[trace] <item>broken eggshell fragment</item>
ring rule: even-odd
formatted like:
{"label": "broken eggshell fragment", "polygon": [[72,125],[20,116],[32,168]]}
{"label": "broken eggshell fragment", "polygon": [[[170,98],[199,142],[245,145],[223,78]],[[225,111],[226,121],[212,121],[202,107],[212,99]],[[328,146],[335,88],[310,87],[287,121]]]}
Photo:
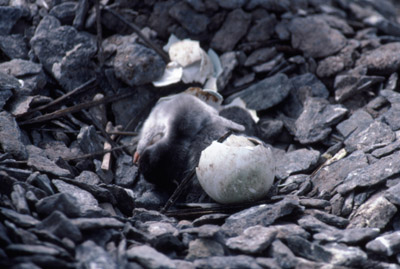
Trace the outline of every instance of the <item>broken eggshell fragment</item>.
{"label": "broken eggshell fragment", "polygon": [[267,194],[273,183],[275,174],[275,161],[271,149],[265,146],[257,140],[242,136],[231,135],[222,143],[215,141],[208,147],[202,151],[198,167],[196,169],[196,175],[203,189],[211,198],[220,203],[225,204],[230,204],[255,201],[264,198]]}

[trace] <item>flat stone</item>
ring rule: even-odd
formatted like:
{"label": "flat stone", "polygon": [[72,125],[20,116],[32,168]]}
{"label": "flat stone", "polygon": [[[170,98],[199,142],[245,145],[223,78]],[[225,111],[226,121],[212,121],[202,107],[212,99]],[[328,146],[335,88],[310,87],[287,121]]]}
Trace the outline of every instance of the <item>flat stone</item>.
{"label": "flat stone", "polygon": [[0,6],[0,33],[2,33],[2,35],[6,35],[10,33],[12,28],[23,15],[23,11],[22,7],[16,6]]}
{"label": "flat stone", "polygon": [[97,185],[102,182],[101,181],[97,174],[91,171],[85,170],[86,171],[82,171],[79,176],[75,177],[75,180],[79,182],[85,183],[91,185]]}
{"label": "flat stone", "polygon": [[247,228],[244,230],[242,234],[236,237],[229,238],[226,242],[226,244],[229,248],[250,254],[259,253],[266,249],[270,245],[277,235],[277,231],[272,227],[265,227],[258,225]]}
{"label": "flat stone", "polygon": [[77,137],[77,141],[82,151],[87,154],[92,153],[101,152],[103,149],[103,145],[99,136],[96,131],[96,129],[94,126],[90,125],[91,126],[85,126],[81,128],[79,133]]}
{"label": "flat stone", "polygon": [[210,45],[212,48],[223,52],[232,51],[240,40],[247,32],[249,26],[251,22],[251,15],[245,12],[241,9],[235,9],[229,13],[224,23],[220,29],[216,33],[212,39]]}
{"label": "flat stone", "polygon": [[318,142],[326,138],[332,131],[331,126],[335,124],[343,118],[347,112],[347,110],[344,106],[336,104],[330,104],[326,99],[316,98],[311,97],[307,98],[304,104],[304,108],[302,112],[296,121],[296,135],[295,133],[296,138],[300,143],[305,144]]}
{"label": "flat stone", "polygon": [[34,226],[41,222],[29,215],[17,213],[16,211],[9,209],[1,207],[0,208],[0,213],[4,218],[8,219],[12,222],[21,227],[25,228],[29,228]]}
{"label": "flat stone", "polygon": [[248,2],[248,0],[220,0],[216,1],[221,8],[228,9],[233,9],[240,8]]}
{"label": "flat stone", "polygon": [[221,64],[222,72],[219,76],[217,80],[217,87],[219,91],[222,91],[226,86],[229,82],[232,76],[233,71],[238,64],[239,64],[238,61],[237,56],[235,52],[226,52],[220,56],[220,60]]}
{"label": "flat stone", "polygon": [[394,154],[384,157],[369,165],[365,167],[359,168],[349,173],[345,180],[342,184],[337,187],[337,191],[342,194],[347,193],[357,188],[369,188],[373,186],[381,183],[392,176],[398,174],[400,171],[400,152],[395,152]]}
{"label": "flat stone", "polygon": [[371,241],[366,244],[366,249],[373,252],[378,254],[379,255],[391,256],[399,252],[400,250],[400,231],[395,231],[397,232],[392,232],[378,237]]}
{"label": "flat stone", "polygon": [[187,260],[193,261],[200,258],[205,258],[213,256],[224,256],[224,249],[222,245],[213,239],[199,238],[190,242],[189,245],[188,253],[186,257]]}
{"label": "flat stone", "polygon": [[389,188],[385,191],[384,196],[388,201],[395,205],[399,206],[400,204],[400,199],[399,195],[400,189],[400,183],[397,184]]}
{"label": "flat stone", "polygon": [[321,221],[315,217],[311,215],[304,215],[298,220],[298,224],[304,229],[315,233],[320,233],[333,230],[336,230],[336,228]]}
{"label": "flat stone", "polygon": [[0,143],[3,150],[18,160],[24,160],[28,159],[28,153],[24,144],[23,144],[21,131],[14,117],[6,111],[2,111],[0,114]]}
{"label": "flat stone", "polygon": [[374,228],[350,228],[343,230],[333,230],[325,231],[321,233],[317,233],[313,235],[313,238],[318,241],[325,242],[337,242],[346,244],[351,245],[355,245],[363,243],[373,239],[377,237],[380,233],[380,229]]}
{"label": "flat stone", "polygon": [[318,197],[327,195],[331,196],[333,192],[337,185],[344,181],[351,171],[368,166],[368,161],[366,156],[364,152],[360,151],[356,151],[346,157],[321,168],[310,181],[313,183],[313,189],[316,193]]}
{"label": "flat stone", "polygon": [[175,19],[189,32],[193,34],[199,34],[205,32],[210,21],[209,17],[203,14],[196,13],[185,1],[180,1],[173,5],[169,10],[169,15]]}
{"label": "flat stone", "polygon": [[165,64],[161,57],[153,50],[141,45],[137,44],[132,44],[125,47],[118,49],[117,54],[114,59],[114,63],[113,64],[116,77],[120,79],[128,85],[133,86],[149,83],[153,81],[162,76],[163,72],[164,72]]}
{"label": "flat stone", "polygon": [[96,229],[111,228],[118,229],[124,227],[124,223],[121,222],[114,218],[111,218],[105,217],[103,218],[79,218],[71,219],[71,222],[75,225],[81,230],[91,230]]}
{"label": "flat stone", "polygon": [[364,227],[375,228],[383,229],[390,221],[397,212],[397,208],[379,193],[370,198],[355,211],[350,215],[350,223],[347,228],[360,228]]}
{"label": "flat stone", "polygon": [[358,133],[364,130],[369,127],[369,126],[373,121],[373,119],[371,115],[367,112],[361,109],[358,109],[347,119],[339,123],[336,127],[336,128],[340,134],[344,137],[345,137],[349,136],[352,132],[354,133]]}
{"label": "flat stone", "polygon": [[60,251],[57,249],[43,245],[39,245],[19,244],[10,244],[6,249],[7,252],[13,255],[48,255],[55,256],[60,255]]}
{"label": "flat stone", "polygon": [[157,35],[164,39],[168,39],[168,38],[170,34],[168,30],[169,27],[175,23],[175,20],[169,15],[169,11],[174,4],[177,2],[173,1],[164,1],[162,2],[155,2],[153,6],[153,10],[149,18],[148,22],[148,26],[152,29],[154,29],[157,33]]}
{"label": "flat stone", "polygon": [[305,209],[305,214],[309,214],[313,216],[319,220],[329,225],[334,226],[338,228],[345,228],[349,223],[350,222],[346,219],[339,216],[334,215],[320,210],[312,209],[307,209],[306,211]]}
{"label": "flat stone", "polygon": [[239,255],[235,256],[212,257],[194,260],[194,264],[196,268],[239,268],[258,269],[262,269],[262,267],[261,266],[257,264],[256,259],[252,257],[243,255]]}
{"label": "flat stone", "polygon": [[169,258],[163,254],[157,251],[153,248],[149,246],[145,245],[135,246],[127,250],[126,253],[128,259],[136,261],[147,268],[167,268],[165,269],[171,268],[171,269],[175,268],[174,262]]}
{"label": "flat stone", "polygon": [[8,58],[13,59],[18,58],[23,59],[27,59],[28,57],[28,51],[29,51],[27,43],[24,38],[25,37],[21,34],[15,34],[11,35],[3,35],[1,39],[0,40],[0,49]]}
{"label": "flat stone", "polygon": [[74,2],[66,1],[68,2],[61,3],[56,5],[50,10],[49,15],[51,15],[55,17],[63,24],[67,24],[71,25],[73,22],[75,17],[76,11],[78,7],[78,3]]}
{"label": "flat stone", "polygon": [[281,240],[275,239],[272,243],[268,250],[268,252],[271,256],[275,258],[277,262],[280,267],[278,268],[294,268],[297,264],[298,263],[297,259],[298,259],[293,253]]}
{"label": "flat stone", "polygon": [[96,41],[91,35],[85,32],[78,32],[73,26],[61,26],[59,21],[55,17],[48,15],[41,20],[36,30],[35,34],[30,41],[33,51],[45,69],[54,76],[54,77],[66,90],[70,91],[94,77],[94,70],[91,65],[92,65],[91,59],[95,54],[97,50]]}
{"label": "flat stone", "polygon": [[19,213],[24,214],[30,214],[31,212],[28,205],[25,195],[26,195],[26,192],[24,188],[19,184],[15,184],[14,186],[13,184],[13,190],[10,196],[13,204]]}
{"label": "flat stone", "polygon": [[277,21],[275,16],[276,15],[272,14],[264,17],[256,21],[254,25],[249,29],[249,33],[247,35],[247,40],[250,42],[258,42],[262,43],[268,41],[271,37],[273,35],[275,26]]}
{"label": "flat stone", "polygon": [[86,241],[78,246],[77,245],[76,252],[76,258],[80,267],[85,268],[86,267],[105,268],[116,269],[118,268],[117,264],[111,255],[111,254],[106,251],[101,247],[97,245],[92,241]]}
{"label": "flat stone", "polygon": [[216,236],[220,233],[221,229],[220,226],[216,225],[208,224],[204,224],[204,225],[197,227],[189,228],[181,230],[180,231],[181,233],[185,233],[196,234],[197,237],[204,238],[212,238]]}
{"label": "flat stone", "polygon": [[43,150],[33,145],[27,145],[26,148],[28,152],[29,156],[27,165],[29,166],[40,172],[47,173],[57,176],[65,177],[69,177],[71,174],[69,170],[64,169],[60,167],[53,161],[48,158]]}
{"label": "flat stone", "polygon": [[53,212],[57,210],[63,213],[68,217],[78,217],[81,215],[81,211],[80,206],[76,197],[69,193],[58,193],[53,195],[46,197],[38,201],[35,206],[38,213],[43,216],[48,216]]}
{"label": "flat stone", "polygon": [[133,184],[134,180],[137,176],[138,171],[138,167],[134,165],[133,166],[132,156],[129,156],[124,154],[117,159],[116,169],[115,176],[115,184],[116,184],[123,187],[131,187]]}
{"label": "flat stone", "polygon": [[61,239],[65,237],[70,239],[75,242],[82,240],[82,235],[78,228],[62,213],[59,211],[55,211],[45,219],[39,224],[35,227],[41,230],[45,230],[55,235]]}
{"label": "flat stone", "polygon": [[292,88],[292,84],[288,78],[285,74],[278,74],[271,77],[267,77],[266,79],[262,80],[239,92],[230,96],[225,102],[229,103],[239,96],[246,104],[247,108],[257,110],[264,110],[272,107],[278,104],[286,98]]}
{"label": "flat stone", "polygon": [[[305,55],[316,58],[320,58],[329,56],[341,50],[346,45],[347,41],[346,39],[338,30],[331,28],[325,20],[314,16],[311,16],[303,18],[300,17],[292,19],[289,29],[292,35],[291,43],[293,47],[302,50]],[[316,39],[320,42],[315,42]]]}
{"label": "flat stone", "polygon": [[295,173],[299,173],[308,171],[314,168],[317,164],[320,157],[319,151],[313,150],[303,149],[299,149],[285,154],[281,157],[281,161],[277,162],[276,167],[276,177],[279,179],[284,179]]}
{"label": "flat stone", "polygon": [[275,222],[278,219],[284,216],[291,214],[295,210],[300,208],[298,200],[290,198],[286,198],[281,201],[274,204],[264,204],[257,206],[252,207],[234,214],[227,218],[222,226],[222,231],[226,234],[230,236],[237,236],[241,234],[247,228],[257,225],[268,226]]}
{"label": "flat stone", "polygon": [[274,58],[277,54],[276,48],[274,47],[266,47],[268,48],[264,48],[258,49],[252,52],[247,58],[244,64],[244,66],[251,66],[263,63],[268,61]]}
{"label": "flat stone", "polygon": [[357,61],[356,65],[366,66],[370,72],[374,74],[385,75],[389,75],[399,69],[400,65],[400,56],[397,52],[399,51],[400,47],[400,42],[393,42],[395,43],[390,43],[382,45],[377,48],[370,51],[365,51]]}

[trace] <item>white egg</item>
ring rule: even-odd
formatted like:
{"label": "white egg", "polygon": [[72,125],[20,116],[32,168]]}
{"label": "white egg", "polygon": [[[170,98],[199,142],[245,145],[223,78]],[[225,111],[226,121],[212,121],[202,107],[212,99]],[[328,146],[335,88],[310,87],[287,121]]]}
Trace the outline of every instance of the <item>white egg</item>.
{"label": "white egg", "polygon": [[223,204],[229,204],[254,201],[265,198],[274,181],[275,171],[275,163],[271,149],[254,139],[241,136],[232,135],[222,143],[215,141],[208,147],[202,151],[198,167],[196,169],[196,175],[202,187],[209,196],[216,201]]}

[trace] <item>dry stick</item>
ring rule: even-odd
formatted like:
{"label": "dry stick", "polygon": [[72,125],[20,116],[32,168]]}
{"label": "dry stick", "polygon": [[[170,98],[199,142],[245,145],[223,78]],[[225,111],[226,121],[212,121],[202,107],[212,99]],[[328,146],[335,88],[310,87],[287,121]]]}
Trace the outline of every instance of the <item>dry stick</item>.
{"label": "dry stick", "polygon": [[[82,84],[73,90],[65,94],[49,103],[48,104],[37,107],[27,112],[20,115],[16,116],[16,118],[24,117],[25,116],[33,113],[37,111],[47,109],[47,108],[58,104],[62,102],[73,95],[81,92],[84,90],[90,89],[92,87],[89,87],[92,83],[96,81],[96,78],[93,78]],[[93,87],[97,84],[95,84],[91,86]]]}
{"label": "dry stick", "polygon": [[[193,168],[191,172],[184,178],[174,192],[166,203],[164,207],[161,209],[161,213],[165,213],[176,201],[179,197],[179,196],[195,174],[195,168]],[[232,131],[229,131],[221,137],[216,141],[221,143],[222,142],[229,137],[232,133]]]}
{"label": "dry stick", "polygon": [[108,98],[104,98],[100,100],[97,100],[84,103],[64,109],[59,110],[31,119],[19,123],[20,126],[25,125],[43,122],[47,121],[66,115],[70,113],[74,113],[82,110],[105,103],[112,102],[122,99],[134,94],[134,92],[130,92],[130,93],[115,95]]}
{"label": "dry stick", "polygon": [[171,62],[170,61],[169,56],[161,49],[145,36],[142,33],[140,28],[133,23],[130,22],[120,15],[115,11],[107,7],[102,5],[102,8],[106,10],[112,14],[136,32],[136,33],[145,43],[159,54],[163,59],[165,63]]}

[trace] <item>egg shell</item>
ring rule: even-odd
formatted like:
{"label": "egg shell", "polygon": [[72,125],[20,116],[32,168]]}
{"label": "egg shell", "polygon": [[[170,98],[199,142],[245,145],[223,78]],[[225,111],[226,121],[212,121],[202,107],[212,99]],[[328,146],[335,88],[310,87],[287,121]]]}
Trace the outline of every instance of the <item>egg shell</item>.
{"label": "egg shell", "polygon": [[196,169],[196,173],[199,181],[203,189],[211,198],[220,203],[225,204],[231,204],[254,201],[264,198],[267,194],[273,183],[275,172],[275,163],[271,149],[260,144],[256,145],[246,137],[231,135],[223,144],[215,141],[208,147],[202,151],[198,167]]}

